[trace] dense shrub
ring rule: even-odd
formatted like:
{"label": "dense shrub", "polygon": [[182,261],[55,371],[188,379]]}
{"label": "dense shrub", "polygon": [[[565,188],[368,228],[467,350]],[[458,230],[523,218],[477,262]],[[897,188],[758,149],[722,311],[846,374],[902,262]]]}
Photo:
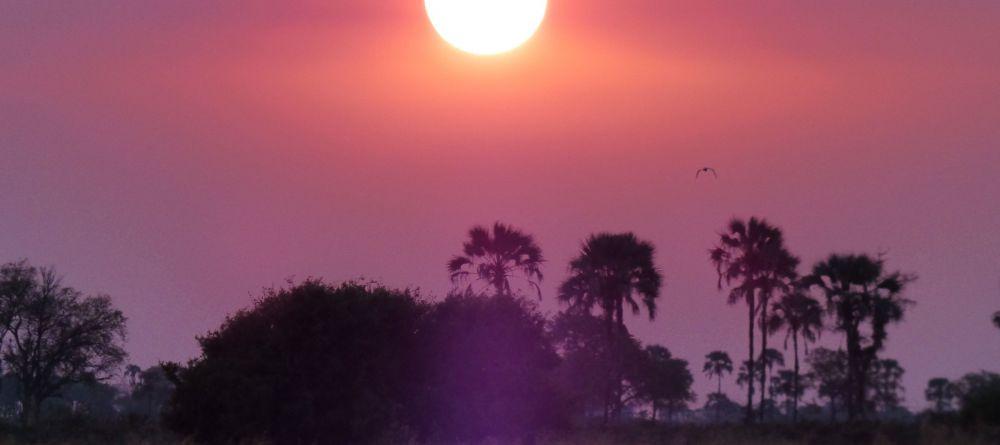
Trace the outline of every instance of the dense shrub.
{"label": "dense shrub", "polygon": [[289,289],[270,291],[251,308],[229,318],[219,330],[199,339],[203,354],[186,367],[166,365],[169,376],[177,386],[164,417],[169,428],[208,443],[263,438],[279,443],[366,443],[409,421],[414,388],[421,386],[411,378],[419,373],[415,355],[418,326],[425,307],[409,293],[349,284],[333,287],[314,280]]}

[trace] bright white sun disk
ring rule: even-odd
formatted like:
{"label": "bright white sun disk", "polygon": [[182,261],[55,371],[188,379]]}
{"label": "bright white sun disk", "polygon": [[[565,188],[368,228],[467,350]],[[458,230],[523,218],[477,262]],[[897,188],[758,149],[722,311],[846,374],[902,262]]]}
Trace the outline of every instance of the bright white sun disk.
{"label": "bright white sun disk", "polygon": [[491,55],[509,51],[523,44],[534,34],[544,19],[547,7],[547,0],[425,0],[425,6],[432,24],[442,38],[452,45],[464,51],[481,55]]}

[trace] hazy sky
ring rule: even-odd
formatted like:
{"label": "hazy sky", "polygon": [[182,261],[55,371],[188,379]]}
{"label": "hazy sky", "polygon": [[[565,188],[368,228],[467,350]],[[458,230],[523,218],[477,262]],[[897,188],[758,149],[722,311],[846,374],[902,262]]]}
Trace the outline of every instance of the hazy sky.
{"label": "hazy sky", "polygon": [[[509,55],[482,59],[453,50],[434,34],[419,0],[234,1],[4,1],[0,6],[0,261],[28,258],[38,265],[56,265],[66,282],[88,292],[108,292],[129,318],[128,348],[137,364],[186,359],[198,353],[194,337],[218,326],[226,314],[248,305],[261,288],[311,276],[340,280],[363,276],[441,296],[450,286],[444,266],[473,224],[504,220],[536,235],[548,259],[543,311],[557,311],[554,289],[583,238],[592,232],[630,230],[655,243],[666,280],[659,317],[653,322],[635,318],[629,326],[643,341],[661,343],[693,363],[701,404],[712,387],[699,373],[706,352],[727,349],[736,361],[745,358],[745,308],[726,306],[706,254],[728,217],[760,215],[784,228],[791,248],[808,266],[831,252],[886,252],[890,266],[921,275],[907,295],[918,302],[903,325],[891,329],[887,355],[903,362],[910,407],[924,407],[922,392],[928,378],[1000,367],[1000,333],[988,321],[1000,298],[1000,1],[676,2],[661,0],[552,0],[544,26],[530,43]],[[718,168],[720,180],[692,179],[703,164]],[[837,346],[841,336],[825,332],[824,342]]]}

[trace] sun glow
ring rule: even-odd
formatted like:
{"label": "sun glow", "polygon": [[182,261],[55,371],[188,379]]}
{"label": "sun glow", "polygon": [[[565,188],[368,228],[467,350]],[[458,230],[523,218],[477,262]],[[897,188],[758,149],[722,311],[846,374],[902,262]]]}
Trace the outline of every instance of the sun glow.
{"label": "sun glow", "polygon": [[489,55],[503,53],[518,47],[532,37],[544,19],[547,7],[547,0],[425,0],[425,6],[431,23],[444,40],[463,51],[480,55]]}

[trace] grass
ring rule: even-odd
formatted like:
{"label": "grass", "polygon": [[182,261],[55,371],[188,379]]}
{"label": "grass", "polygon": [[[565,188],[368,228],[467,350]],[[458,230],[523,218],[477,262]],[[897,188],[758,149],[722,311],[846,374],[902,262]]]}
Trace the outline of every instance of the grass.
{"label": "grass", "polygon": [[[891,424],[856,425],[852,426],[817,424],[794,427],[778,425],[754,426],[729,425],[703,426],[688,425],[672,427],[642,423],[610,430],[582,430],[543,435],[537,438],[536,445],[955,445],[1000,445],[1000,429],[983,428],[970,430],[944,425]],[[163,431],[154,425],[109,422],[105,423],[65,424],[30,432],[7,429],[0,431],[0,445],[195,445]],[[521,441],[486,440],[477,445],[520,445]],[[385,445],[410,445],[401,443],[388,443]],[[248,445],[268,445],[260,442]]]}

